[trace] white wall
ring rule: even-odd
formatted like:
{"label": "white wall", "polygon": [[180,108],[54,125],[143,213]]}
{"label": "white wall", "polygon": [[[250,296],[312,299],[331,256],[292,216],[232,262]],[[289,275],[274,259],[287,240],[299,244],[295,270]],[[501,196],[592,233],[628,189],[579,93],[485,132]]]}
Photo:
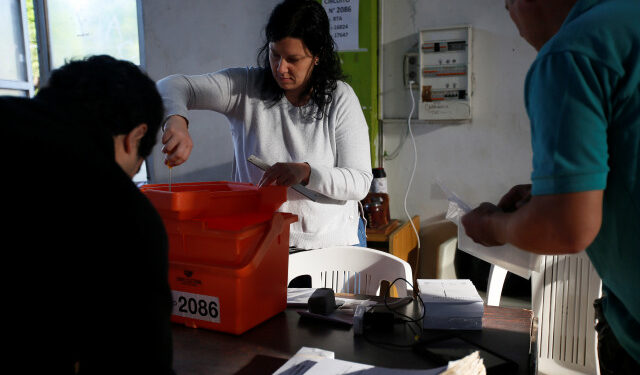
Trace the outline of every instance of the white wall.
{"label": "white wall", "polygon": [[[157,80],[174,73],[197,74],[213,72],[226,67],[255,65],[258,48],[262,45],[262,32],[269,15],[278,0],[231,1],[211,0],[142,0],[146,62],[147,71],[153,80]],[[225,117],[211,111],[190,111],[190,133],[194,142],[194,148],[188,162],[172,170],[172,182],[230,180],[233,149],[228,123]],[[168,170],[163,163],[164,157],[158,145],[154,149],[149,165],[151,181],[155,183],[168,182]]]}
{"label": "white wall", "polygon": [[[383,118],[405,118],[404,122],[384,121],[384,149],[390,152],[396,148],[406,127],[406,118],[410,110],[410,96],[402,81],[402,55],[411,50],[417,50],[418,30],[425,28],[470,24],[473,29],[473,103],[471,122],[449,124],[412,121],[418,152],[417,170],[407,201],[409,213],[421,215],[423,223],[441,218],[447,207],[446,199],[436,184],[436,177],[468,202],[475,204],[485,201],[496,202],[513,184],[530,182],[531,152],[528,120],[524,106],[523,88],[526,72],[536,53],[519,35],[506,10],[502,0],[382,0],[383,26]],[[414,158],[411,141],[408,137],[398,158],[383,162],[388,178],[392,217],[404,217],[403,201]]]}

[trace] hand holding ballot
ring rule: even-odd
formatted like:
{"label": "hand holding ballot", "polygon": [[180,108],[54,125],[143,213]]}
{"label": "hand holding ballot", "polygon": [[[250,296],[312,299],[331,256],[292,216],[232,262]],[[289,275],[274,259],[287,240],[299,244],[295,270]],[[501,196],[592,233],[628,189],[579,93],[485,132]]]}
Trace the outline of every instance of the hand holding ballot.
{"label": "hand holding ballot", "polygon": [[523,184],[514,186],[502,197],[497,206],[491,203],[485,202],[462,217],[461,221],[465,229],[467,235],[475,242],[487,246],[498,246],[506,244],[506,239],[500,235],[501,231],[496,228],[496,223],[501,221],[491,222],[488,218],[493,215],[503,213],[510,213],[516,211],[527,203],[531,198],[531,184]]}
{"label": "hand holding ballot", "polygon": [[183,116],[173,115],[168,118],[163,127],[163,135],[161,140],[163,145],[162,152],[166,154],[165,164],[171,167],[177,166],[183,164],[189,157],[193,146],[193,142],[189,134],[187,121]]}
{"label": "hand holding ballot", "polygon": [[461,218],[461,221],[465,229],[466,234],[475,242],[487,246],[499,246],[505,243],[504,239],[497,238],[500,232],[495,230],[495,226],[488,219],[494,215],[498,215],[503,212],[500,208],[491,203],[485,202],[468,213]]}
{"label": "hand holding ballot", "polygon": [[309,164],[305,163],[276,163],[266,170],[258,184],[259,187],[272,184],[289,187],[298,184],[307,185],[311,171]]}
{"label": "hand holding ballot", "polygon": [[[532,271],[540,271],[540,256],[531,252],[525,251],[505,241],[500,246],[494,245],[501,237],[489,231],[494,229],[493,224],[498,218],[504,222],[507,217],[530,209],[531,204],[517,203],[528,201],[526,185],[519,185],[515,187],[501,199],[497,206],[490,203],[484,203],[473,211],[465,201],[450,190],[439,181],[439,185],[449,200],[449,205],[446,218],[458,226],[458,248],[478,258],[506,269],[511,272],[525,278],[529,278]],[[506,212],[509,206],[520,206],[519,210],[512,212]]]}

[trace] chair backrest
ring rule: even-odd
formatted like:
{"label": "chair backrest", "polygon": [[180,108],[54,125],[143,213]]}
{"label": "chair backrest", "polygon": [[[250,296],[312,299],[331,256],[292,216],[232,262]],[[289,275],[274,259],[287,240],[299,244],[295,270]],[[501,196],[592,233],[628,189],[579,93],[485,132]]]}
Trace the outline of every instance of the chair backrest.
{"label": "chair backrest", "polygon": [[542,271],[532,273],[532,307],[538,322],[537,354],[538,374],[597,374],[596,347],[596,335],[594,327],[594,312],[593,301],[601,295],[601,281],[586,253],[584,252],[575,255],[555,256],[544,256]]}
{"label": "chair backrest", "polygon": [[[294,278],[303,275],[310,275],[313,288],[328,287],[339,293],[347,293],[381,295],[380,284],[384,279],[390,283],[401,276],[411,283],[412,277],[412,271],[410,265],[402,259],[381,251],[367,248],[352,246],[340,246],[293,253],[289,257],[288,283]],[[412,290],[404,281],[400,280],[394,284],[399,297],[409,296]]]}
{"label": "chair backrest", "polygon": [[453,237],[443,242],[438,246],[437,253],[438,260],[436,266],[436,278],[443,279],[457,279],[454,262],[456,250],[457,250],[457,237]]}

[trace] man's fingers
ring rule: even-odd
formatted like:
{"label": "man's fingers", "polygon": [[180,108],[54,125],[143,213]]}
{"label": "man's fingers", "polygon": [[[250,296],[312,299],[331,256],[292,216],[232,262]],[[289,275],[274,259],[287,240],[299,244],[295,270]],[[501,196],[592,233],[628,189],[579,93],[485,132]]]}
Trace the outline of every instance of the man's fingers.
{"label": "man's fingers", "polygon": [[530,194],[517,201],[515,204],[516,209],[518,209],[530,201],[531,197],[531,195]]}
{"label": "man's fingers", "polygon": [[515,186],[506,194],[502,198],[499,202],[497,206],[504,211],[509,212],[513,211],[517,208],[516,204],[522,197],[522,191],[519,186]]}
{"label": "man's fingers", "polygon": [[505,207],[512,206],[517,199],[517,193],[513,190],[516,188],[512,188],[511,190],[504,195],[501,199],[498,204],[498,207],[502,207],[501,208]]}

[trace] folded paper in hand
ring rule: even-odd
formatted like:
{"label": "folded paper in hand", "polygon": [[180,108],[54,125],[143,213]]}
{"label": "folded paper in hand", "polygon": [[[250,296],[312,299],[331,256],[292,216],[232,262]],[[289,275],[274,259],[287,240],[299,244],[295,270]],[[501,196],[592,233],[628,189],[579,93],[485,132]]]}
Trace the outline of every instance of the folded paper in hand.
{"label": "folded paper in hand", "polygon": [[[313,201],[317,201],[323,198],[328,199],[323,195],[306,188],[300,184],[296,184],[291,186],[291,188],[309,199]],[[254,155],[252,155],[246,160],[254,165],[264,171],[265,171],[272,166]]]}
{"label": "folded paper in hand", "polygon": [[461,217],[470,210],[470,206],[452,192],[447,189],[439,182],[437,182],[446,194],[450,204],[445,218],[455,223],[458,227],[458,248],[478,258],[501,267],[526,279],[530,278],[532,271],[541,272],[541,267],[542,255],[538,255],[518,248],[510,244],[492,247],[487,247],[474,242],[466,233],[460,221]]}

